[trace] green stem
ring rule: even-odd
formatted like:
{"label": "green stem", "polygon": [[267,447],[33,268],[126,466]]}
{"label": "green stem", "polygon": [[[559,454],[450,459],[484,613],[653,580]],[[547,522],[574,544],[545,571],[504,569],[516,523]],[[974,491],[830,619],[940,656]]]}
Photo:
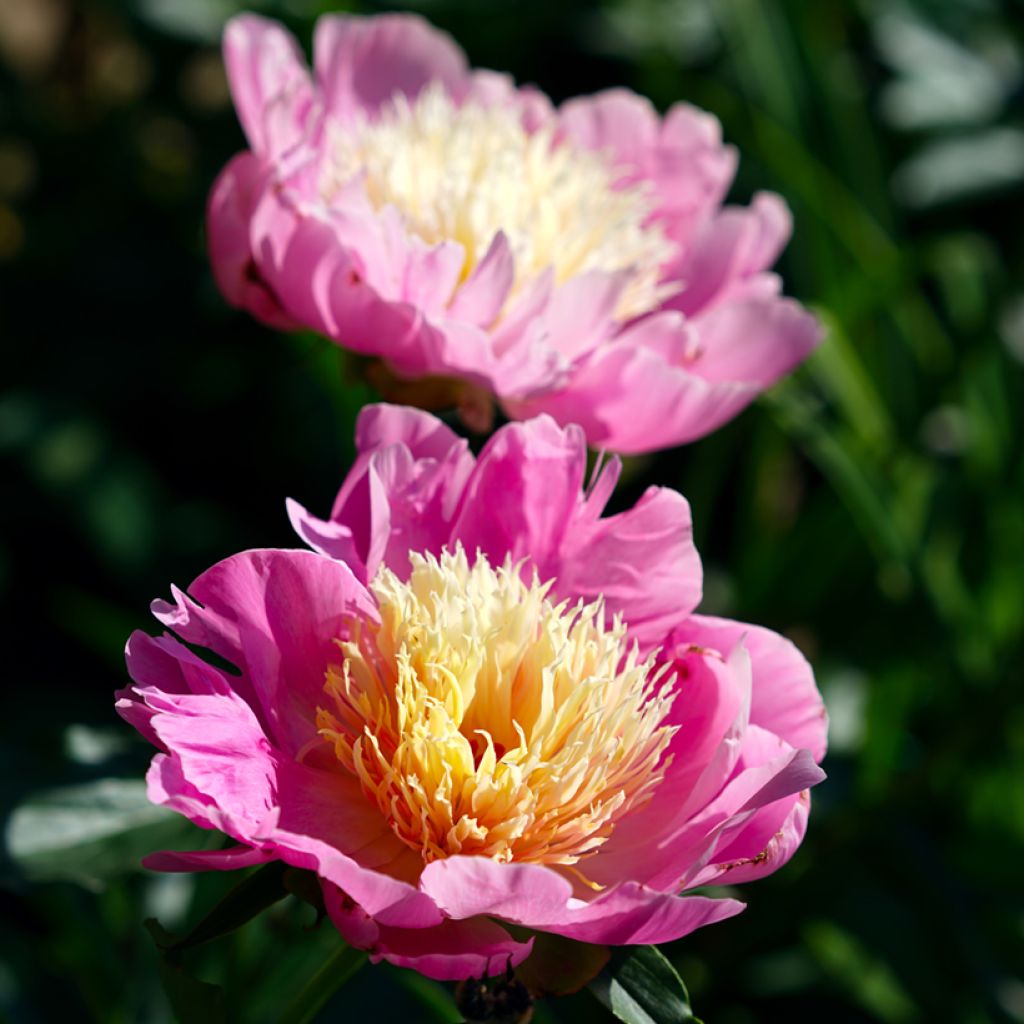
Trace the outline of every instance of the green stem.
{"label": "green stem", "polygon": [[311,977],[286,1010],[282,1018],[288,1024],[309,1024],[337,990],[349,980],[366,961],[368,955],[364,952],[343,944]]}

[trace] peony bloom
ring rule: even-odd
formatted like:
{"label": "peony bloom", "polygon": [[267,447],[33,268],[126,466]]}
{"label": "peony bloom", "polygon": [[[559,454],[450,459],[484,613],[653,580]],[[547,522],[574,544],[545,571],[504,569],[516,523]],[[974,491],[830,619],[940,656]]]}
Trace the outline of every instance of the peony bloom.
{"label": "peony bloom", "polygon": [[[160,749],[147,776],[150,798],[235,841],[228,849],[154,854],[147,866],[170,871],[235,868],[277,859],[319,875],[330,916],[347,942],[442,980],[500,971],[526,957],[533,941],[509,934],[503,922],[599,944],[659,943],[739,913],[742,903],[684,893],[695,886],[749,881],[785,864],[803,837],[826,740],[826,716],[810,668],[791,643],[763,628],[693,614],[702,590],[686,500],[672,490],[650,489],[629,512],[600,517],[619,472],[616,460],[604,465],[584,490],[585,440],[579,428],[561,429],[547,416],[501,428],[474,461],[464,441],[426,412],[378,405],[363,411],[358,428],[359,456],[326,522],[291,504],[293,524],[314,550],[250,550],[220,562],[153,612],[170,631],[156,638],[137,631],[126,646],[132,685],[119,694],[118,711]],[[229,671],[193,652],[204,647],[234,667]]]}
{"label": "peony bloom", "polygon": [[491,71],[471,71],[455,42],[414,15],[326,16],[317,23],[311,75],[292,36],[272,21],[246,14],[229,22],[223,44],[235,106],[251,147],[228,163],[212,190],[208,210],[209,248],[215,275],[227,300],[275,326],[313,328],[352,351],[380,359],[398,378],[452,378],[460,380],[466,421],[488,422],[493,395],[512,419],[548,413],[561,424],[580,423],[591,445],[621,452],[648,451],[693,440],[720,426],[808,355],[819,339],[819,325],[798,303],[780,296],[780,280],[768,271],[792,231],[788,209],[778,196],[760,193],[749,208],[721,206],[737,162],[713,116],[681,103],[660,118],[648,101],[622,88],[552,106],[544,95]]}

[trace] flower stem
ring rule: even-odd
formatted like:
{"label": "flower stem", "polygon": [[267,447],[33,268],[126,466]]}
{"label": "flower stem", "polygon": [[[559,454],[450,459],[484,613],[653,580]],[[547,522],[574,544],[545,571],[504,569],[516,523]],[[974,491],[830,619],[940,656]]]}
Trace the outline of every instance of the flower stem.
{"label": "flower stem", "polygon": [[367,953],[342,944],[310,978],[283,1014],[282,1019],[287,1024],[309,1024],[334,993],[351,978],[366,961]]}

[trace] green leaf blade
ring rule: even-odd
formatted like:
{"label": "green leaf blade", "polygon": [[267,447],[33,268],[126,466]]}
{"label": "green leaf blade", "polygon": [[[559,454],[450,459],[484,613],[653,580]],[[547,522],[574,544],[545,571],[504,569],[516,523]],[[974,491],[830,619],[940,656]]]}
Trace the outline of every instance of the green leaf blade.
{"label": "green leaf blade", "polygon": [[588,986],[601,1003],[625,1024],[700,1024],[691,1009],[687,990],[681,978],[664,955],[654,946],[627,947],[616,951],[608,965]]}

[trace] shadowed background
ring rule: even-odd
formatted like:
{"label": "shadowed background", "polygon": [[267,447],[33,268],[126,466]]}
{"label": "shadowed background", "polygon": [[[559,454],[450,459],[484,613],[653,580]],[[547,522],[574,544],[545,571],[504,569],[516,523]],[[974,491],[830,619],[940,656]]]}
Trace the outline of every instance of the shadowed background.
{"label": "shadowed background", "polygon": [[[1006,0],[797,3],[767,0],[610,0],[437,2],[410,5],[453,33],[475,64],[505,70],[558,98],[624,84],[663,107],[684,98],[715,113],[742,154],[734,201],[765,187],[782,192],[794,210],[796,233],[780,265],[788,291],[821,312],[830,338],[802,370],[717,435],[686,448],[631,461],[614,507],[625,507],[650,483],[677,487],[690,499],[707,575],[705,609],[765,624],[789,634],[813,661],[833,719],[827,782],[815,791],[809,838],[786,870],[741,890],[749,911],[667,948],[707,1024],[792,1021],[1024,1021],[1024,708],[1020,675],[1024,640],[1024,200],[1024,5]],[[199,918],[234,881],[229,876],[149,877],[136,866],[147,850],[190,843],[191,827],[149,810],[139,790],[150,749],[113,715],[111,691],[124,684],[122,647],[131,628],[150,628],[147,601],[246,546],[296,546],[283,510],[286,494],[325,515],[350,459],[353,416],[373,393],[351,375],[334,347],[311,336],[281,337],[228,308],[215,291],[203,252],[202,205],[215,173],[241,145],[216,46],[232,0],[6,0],[0,8],[0,331],[0,596],[5,630],[0,799],[5,839],[0,881],[0,1017],[9,1021],[169,1022],[155,948],[140,922],[152,915],[173,930]],[[311,911],[285,902],[237,934],[192,955],[188,970],[227,989],[230,1020],[269,1021],[337,941],[330,927],[304,933]],[[318,1019],[459,1020],[448,989],[405,972],[369,967],[339,994]],[[319,3],[282,0],[250,7],[286,20],[307,47]],[[536,1021],[597,1021],[600,1009],[587,993],[541,1006]]]}

